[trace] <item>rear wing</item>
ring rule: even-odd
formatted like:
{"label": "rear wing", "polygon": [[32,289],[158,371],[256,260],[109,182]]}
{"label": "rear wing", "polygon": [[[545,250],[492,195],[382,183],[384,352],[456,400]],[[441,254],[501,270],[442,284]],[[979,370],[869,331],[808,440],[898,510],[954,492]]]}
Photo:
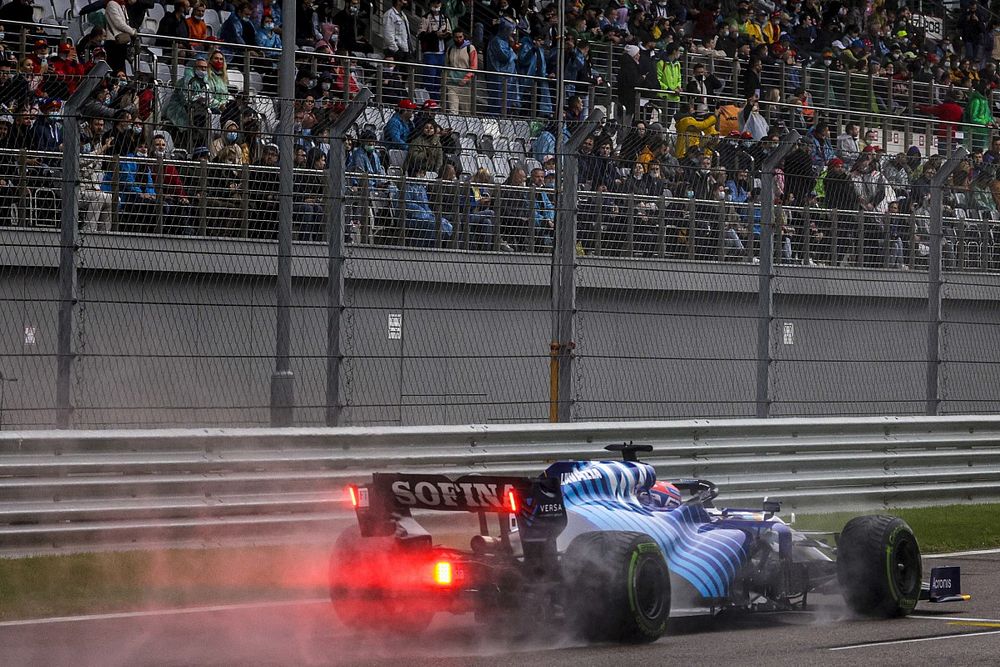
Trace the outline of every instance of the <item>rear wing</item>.
{"label": "rear wing", "polygon": [[566,524],[566,515],[559,479],[500,476],[466,475],[454,479],[445,475],[434,475],[391,473],[375,473],[370,484],[348,487],[355,508],[362,536],[398,535],[401,522],[412,527],[413,521],[405,521],[414,509],[420,510],[473,512],[481,515],[490,514],[510,515],[516,521],[523,538],[530,540],[541,535],[558,534]]}

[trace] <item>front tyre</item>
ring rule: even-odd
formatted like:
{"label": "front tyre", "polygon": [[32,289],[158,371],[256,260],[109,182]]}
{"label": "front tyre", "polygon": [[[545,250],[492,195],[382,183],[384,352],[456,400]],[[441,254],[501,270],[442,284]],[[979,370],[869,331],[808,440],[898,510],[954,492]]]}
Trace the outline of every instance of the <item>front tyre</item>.
{"label": "front tyre", "polygon": [[848,606],[858,614],[884,618],[906,616],[914,610],[920,595],[922,575],[921,557],[917,541],[910,527],[900,518],[876,515],[857,517],[848,522],[842,532],[838,543],[837,556],[838,579]]}
{"label": "front tyre", "polygon": [[671,595],[669,571],[660,547],[647,535],[635,532],[608,531],[581,534],[572,541],[562,558],[563,575],[566,588],[565,612],[569,626],[589,641],[652,642],[664,634],[670,609]]}

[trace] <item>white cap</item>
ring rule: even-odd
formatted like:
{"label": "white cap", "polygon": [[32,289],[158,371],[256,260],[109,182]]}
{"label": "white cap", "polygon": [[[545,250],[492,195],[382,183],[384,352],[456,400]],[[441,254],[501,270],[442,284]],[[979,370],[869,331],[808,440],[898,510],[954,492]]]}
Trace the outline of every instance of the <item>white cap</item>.
{"label": "white cap", "polygon": [[626,45],[624,48],[625,53],[629,55],[630,57],[635,58],[638,54],[640,50],[638,46],[634,45]]}

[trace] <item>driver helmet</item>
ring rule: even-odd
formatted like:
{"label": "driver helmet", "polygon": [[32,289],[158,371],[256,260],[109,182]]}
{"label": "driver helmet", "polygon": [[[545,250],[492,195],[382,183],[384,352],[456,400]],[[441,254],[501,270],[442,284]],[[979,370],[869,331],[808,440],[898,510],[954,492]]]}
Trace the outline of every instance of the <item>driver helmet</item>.
{"label": "driver helmet", "polygon": [[682,499],[680,491],[675,485],[669,482],[657,481],[651,487],[649,492],[650,498],[655,506],[665,509],[672,509],[681,505]]}

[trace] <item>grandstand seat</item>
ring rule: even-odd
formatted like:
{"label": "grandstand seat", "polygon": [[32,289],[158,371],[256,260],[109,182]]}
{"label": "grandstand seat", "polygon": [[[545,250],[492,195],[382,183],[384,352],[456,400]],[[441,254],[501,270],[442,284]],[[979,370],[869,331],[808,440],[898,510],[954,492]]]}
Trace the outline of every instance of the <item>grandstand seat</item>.
{"label": "grandstand seat", "polygon": [[402,168],[405,158],[405,151],[398,149],[389,149],[389,164],[394,167]]}
{"label": "grandstand seat", "polygon": [[466,153],[460,156],[460,163],[464,174],[469,175],[475,173],[478,168],[478,164],[475,155]]}
{"label": "grandstand seat", "polygon": [[493,167],[492,171],[497,182],[504,182],[509,176],[511,171],[511,167],[508,157],[498,154],[493,157]]}
{"label": "grandstand seat", "polygon": [[245,82],[243,73],[237,69],[231,68],[227,71],[228,81],[228,86],[230,90],[243,91]]}
{"label": "grandstand seat", "polygon": [[476,143],[476,137],[471,134],[464,134],[460,139],[460,144],[463,150],[471,151],[474,152],[478,150]]}
{"label": "grandstand seat", "polygon": [[490,135],[494,137],[501,136],[500,124],[497,119],[491,118],[483,119],[483,134]]}
{"label": "grandstand seat", "polygon": [[[166,11],[164,5],[157,2],[158,3],[154,3],[153,7],[148,10],[147,14],[147,18],[153,18],[157,23],[157,27],[161,19],[165,16]],[[57,2],[60,0],[54,0]]]}
{"label": "grandstand seat", "polygon": [[531,171],[535,169],[541,169],[542,165],[536,160],[534,158],[528,157],[523,160],[523,164],[530,175]]}
{"label": "grandstand seat", "polygon": [[477,167],[480,169],[484,169],[492,174],[494,169],[494,165],[492,159],[485,155],[481,154],[477,154],[476,157]]}
{"label": "grandstand seat", "polygon": [[423,105],[426,101],[430,100],[430,94],[426,89],[422,88],[417,88],[414,91],[412,101],[419,105]]}
{"label": "grandstand seat", "polygon": [[68,24],[73,8],[72,0],[52,0],[51,4],[53,12],[53,16],[63,24]]}
{"label": "grandstand seat", "polygon": [[467,119],[468,132],[478,137],[484,134],[484,127],[482,119],[475,117]]}
{"label": "grandstand seat", "polygon": [[254,70],[250,72],[250,79],[249,84],[252,91],[258,92],[262,92],[263,88],[263,77],[261,73]]}
{"label": "grandstand seat", "polygon": [[480,150],[491,158],[493,157],[495,153],[493,136],[488,134],[484,134],[479,137],[479,144]]}
{"label": "grandstand seat", "polygon": [[224,20],[216,10],[212,9],[206,9],[203,19],[210,30],[212,35],[218,35]]}

